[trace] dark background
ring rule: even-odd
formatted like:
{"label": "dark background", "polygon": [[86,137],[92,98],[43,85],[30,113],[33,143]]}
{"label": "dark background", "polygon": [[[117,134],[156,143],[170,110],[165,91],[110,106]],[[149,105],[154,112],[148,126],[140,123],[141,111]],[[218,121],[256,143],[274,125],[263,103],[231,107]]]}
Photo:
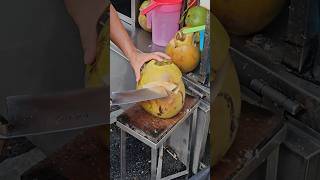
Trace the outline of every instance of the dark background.
{"label": "dark background", "polygon": [[1,0],[0,5],[0,114],[6,117],[5,97],[8,96],[24,94],[36,94],[75,89],[83,87],[84,71],[82,51],[78,30],[65,8],[63,0],[30,0],[26,1],[16,0]]}
{"label": "dark background", "polygon": [[127,0],[111,0],[112,5],[114,6],[116,10],[125,15],[129,17],[131,17],[131,8],[132,7],[128,6],[128,2],[129,3],[131,2]]}
{"label": "dark background", "polygon": [[[6,117],[5,97],[10,96],[28,94],[37,95],[41,94],[83,88],[84,86],[84,65],[82,48],[78,30],[72,19],[66,10],[63,0],[30,0],[26,1],[16,0],[1,0],[0,3],[0,115]],[[78,130],[69,132],[28,137],[31,141],[41,149],[45,154],[49,154],[53,152],[78,134]]]}

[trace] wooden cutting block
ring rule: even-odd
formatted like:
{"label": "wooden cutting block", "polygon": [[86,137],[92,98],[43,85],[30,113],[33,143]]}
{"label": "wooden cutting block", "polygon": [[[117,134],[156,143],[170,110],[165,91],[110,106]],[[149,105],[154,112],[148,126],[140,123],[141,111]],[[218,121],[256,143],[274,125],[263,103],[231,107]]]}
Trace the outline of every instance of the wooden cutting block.
{"label": "wooden cutting block", "polygon": [[137,129],[140,131],[144,132],[145,134],[154,138],[156,138],[160,136],[169,130],[187,114],[196,104],[198,100],[197,98],[192,97],[188,95],[186,95],[185,103],[184,106],[180,112],[175,116],[171,118],[166,119],[162,119],[154,116],[145,111],[139,104],[137,104],[131,107],[125,111],[125,113],[121,115],[118,119],[122,124],[125,124],[129,126],[129,127],[133,129]]}

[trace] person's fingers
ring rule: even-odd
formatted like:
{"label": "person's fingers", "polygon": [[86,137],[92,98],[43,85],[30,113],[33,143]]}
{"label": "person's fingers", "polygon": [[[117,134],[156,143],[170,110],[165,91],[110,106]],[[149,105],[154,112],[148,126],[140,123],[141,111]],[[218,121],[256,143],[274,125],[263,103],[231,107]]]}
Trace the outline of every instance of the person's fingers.
{"label": "person's fingers", "polygon": [[151,59],[149,60],[154,59],[158,61],[164,61],[164,59],[160,56],[153,53],[152,55],[151,53]]}
{"label": "person's fingers", "polygon": [[162,57],[162,58],[170,60],[171,58],[171,57],[164,53],[160,52],[154,52],[154,54],[155,54]]}
{"label": "person's fingers", "polygon": [[85,64],[93,64],[95,61],[96,55],[96,51],[95,47],[91,47],[93,48],[86,49],[84,53],[84,60]]}
{"label": "person's fingers", "polygon": [[82,45],[84,52],[84,58],[85,64],[93,64],[95,60],[96,56],[97,36],[97,32],[96,34],[95,28],[93,28],[87,27],[89,28],[84,28],[80,29],[80,36]]}
{"label": "person's fingers", "polygon": [[152,54],[148,54],[144,55],[141,59],[141,61],[142,65],[147,62],[155,58],[153,56]]}
{"label": "person's fingers", "polygon": [[136,59],[139,59],[138,66],[132,65],[135,66],[134,69],[135,74],[137,83],[140,79],[140,69],[143,65],[145,63],[153,59],[157,61],[164,61],[164,59],[172,59],[167,54],[159,52],[156,52],[152,53],[140,54],[138,58]]}
{"label": "person's fingers", "polygon": [[136,81],[137,83],[140,79],[140,71],[138,67],[137,69],[133,70],[135,71]]}

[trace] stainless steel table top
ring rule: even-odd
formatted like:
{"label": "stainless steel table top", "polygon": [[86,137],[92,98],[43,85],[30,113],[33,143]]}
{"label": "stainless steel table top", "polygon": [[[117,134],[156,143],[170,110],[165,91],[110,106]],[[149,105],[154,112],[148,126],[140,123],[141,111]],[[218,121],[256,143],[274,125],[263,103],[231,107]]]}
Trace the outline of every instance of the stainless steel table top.
{"label": "stainless steel table top", "polygon": [[[134,28],[130,25],[124,22],[123,23],[132,40],[136,47],[139,51],[148,53],[158,51],[163,52],[165,51],[165,47],[159,46],[155,44],[152,43],[152,36],[150,32],[147,32],[138,26],[137,26]],[[114,50],[123,55],[122,51],[113,43],[111,41],[110,46],[110,47],[113,51]]]}

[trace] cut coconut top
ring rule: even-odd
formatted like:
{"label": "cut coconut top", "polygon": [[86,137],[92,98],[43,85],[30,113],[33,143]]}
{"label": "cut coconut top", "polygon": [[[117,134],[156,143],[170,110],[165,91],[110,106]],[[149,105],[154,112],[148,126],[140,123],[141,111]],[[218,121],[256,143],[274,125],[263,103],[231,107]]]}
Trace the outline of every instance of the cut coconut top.
{"label": "cut coconut top", "polygon": [[176,84],[168,82],[158,81],[154,81],[156,82],[152,82],[144,85],[143,88],[149,88],[159,86],[165,88],[168,92],[173,93],[175,93],[176,94],[179,90],[178,86]]}

